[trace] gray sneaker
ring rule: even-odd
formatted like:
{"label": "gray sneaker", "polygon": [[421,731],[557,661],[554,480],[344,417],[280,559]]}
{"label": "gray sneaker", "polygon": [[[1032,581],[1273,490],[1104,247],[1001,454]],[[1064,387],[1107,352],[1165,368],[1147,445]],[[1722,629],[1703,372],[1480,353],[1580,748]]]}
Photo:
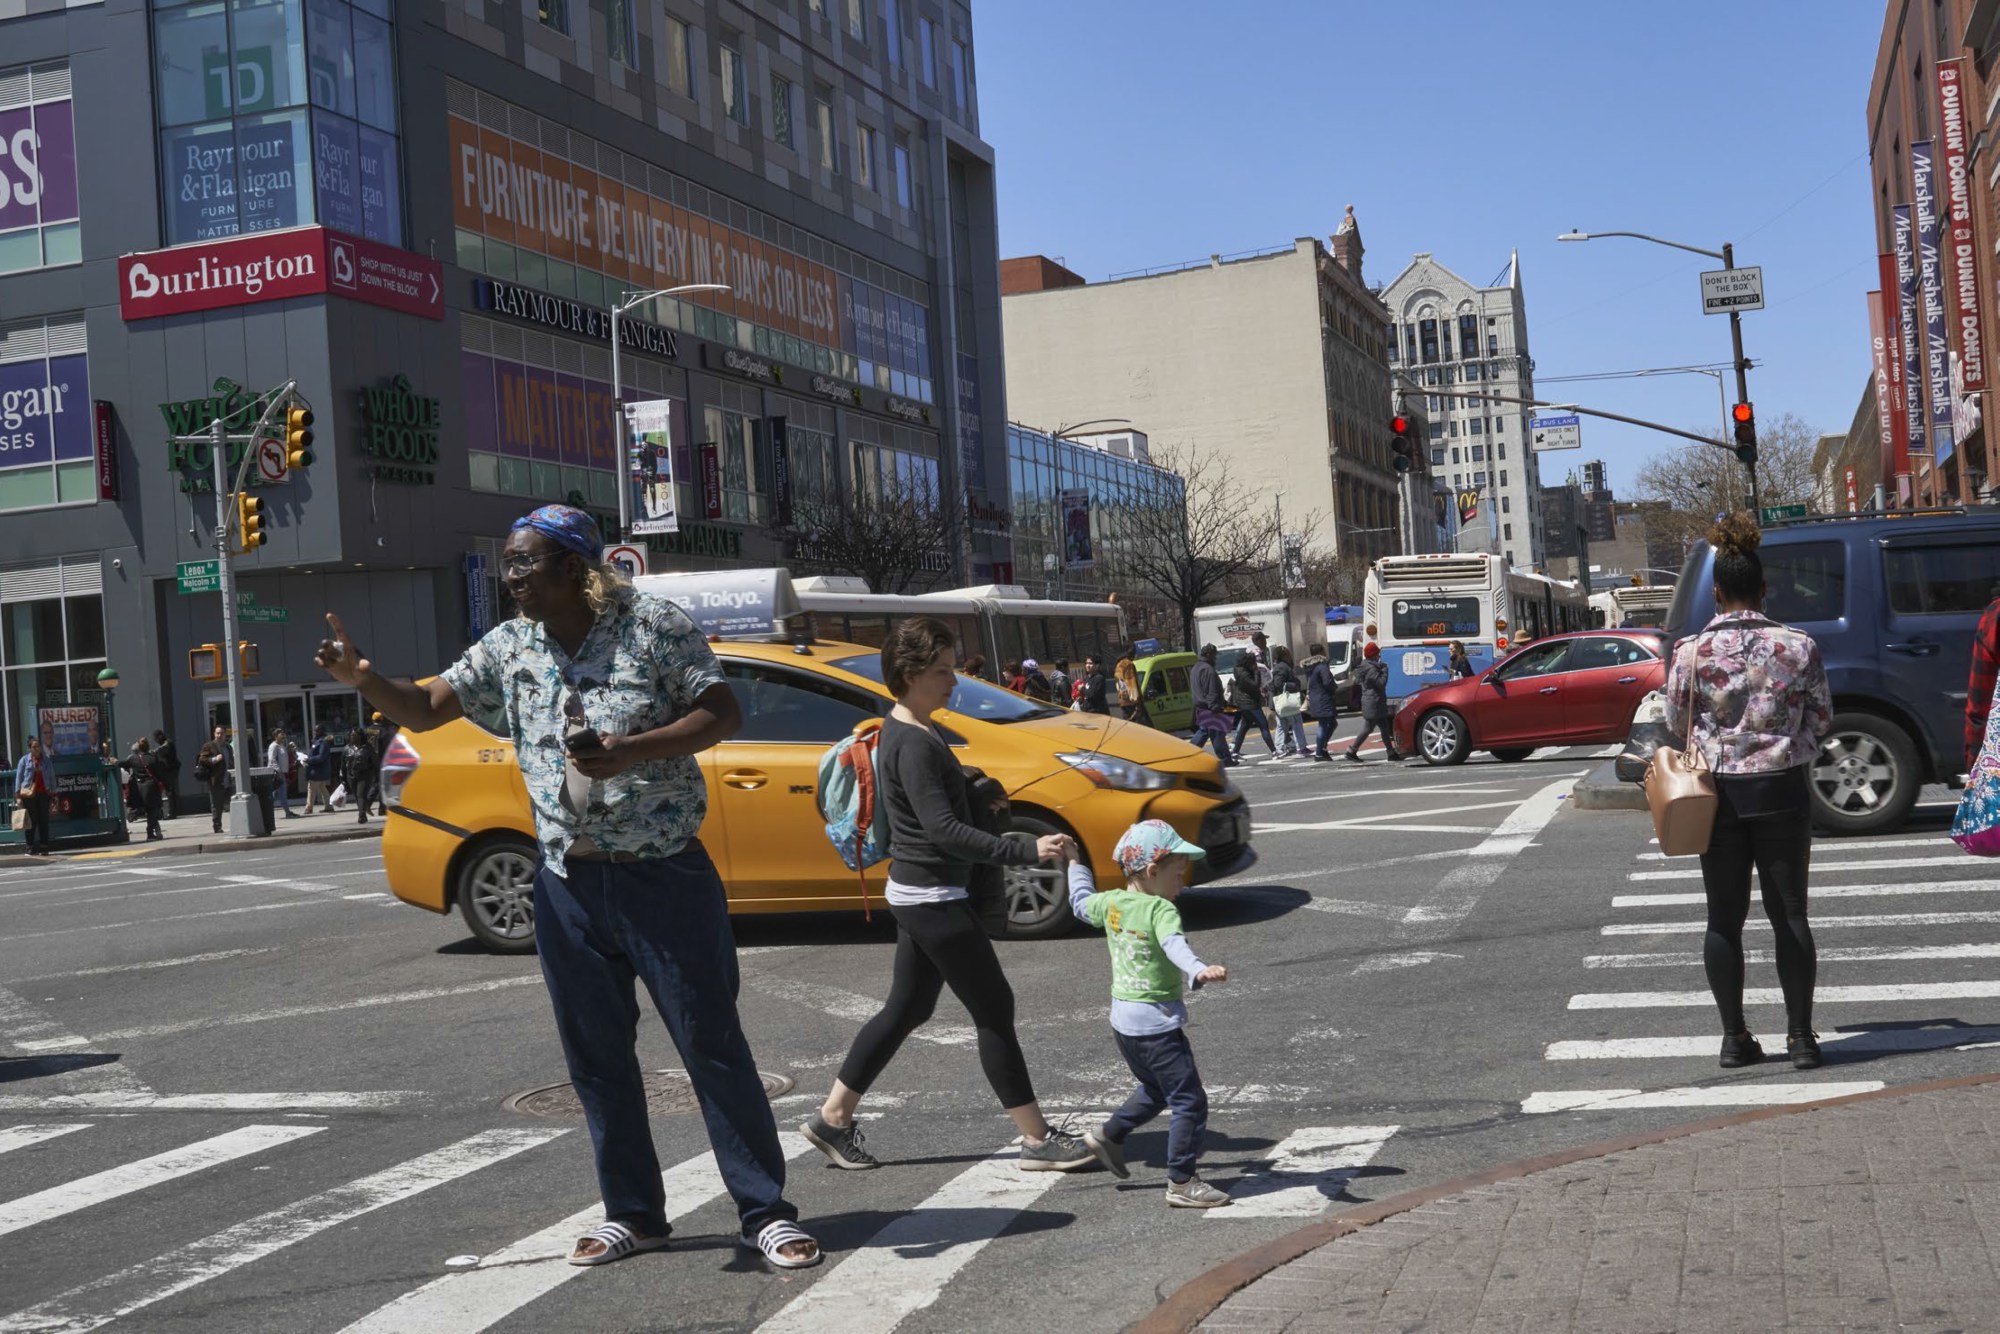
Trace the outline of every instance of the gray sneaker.
{"label": "gray sneaker", "polygon": [[1232,1203],[1231,1198],[1225,1193],[1194,1176],[1184,1183],[1169,1182],[1166,1193],[1166,1201],[1169,1207],[1202,1209],[1226,1206]]}
{"label": "gray sneaker", "polygon": [[836,1167],[848,1170],[869,1170],[879,1166],[879,1161],[863,1148],[863,1135],[857,1123],[842,1128],[833,1126],[816,1113],[800,1126],[802,1135],[829,1158]]}
{"label": "gray sneaker", "polygon": [[1024,1143],[1020,1152],[1020,1168],[1025,1171],[1073,1171],[1099,1161],[1099,1156],[1080,1138],[1063,1130],[1052,1128],[1041,1144],[1031,1146]]}
{"label": "gray sneaker", "polygon": [[1106,1168],[1121,1179],[1129,1178],[1130,1174],[1122,1144],[1111,1140],[1100,1130],[1084,1132],[1083,1141]]}

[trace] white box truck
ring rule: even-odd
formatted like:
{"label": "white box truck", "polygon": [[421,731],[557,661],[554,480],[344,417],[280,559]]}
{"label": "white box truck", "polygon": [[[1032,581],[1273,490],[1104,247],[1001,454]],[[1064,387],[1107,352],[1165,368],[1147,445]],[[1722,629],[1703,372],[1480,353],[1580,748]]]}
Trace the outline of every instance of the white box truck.
{"label": "white box truck", "polygon": [[1212,642],[1218,649],[1217,667],[1226,677],[1243,650],[1252,646],[1253,635],[1263,633],[1271,645],[1283,645],[1290,649],[1295,663],[1305,658],[1309,644],[1326,642],[1325,604],[1313,599],[1292,598],[1197,607],[1195,614],[1195,649]]}

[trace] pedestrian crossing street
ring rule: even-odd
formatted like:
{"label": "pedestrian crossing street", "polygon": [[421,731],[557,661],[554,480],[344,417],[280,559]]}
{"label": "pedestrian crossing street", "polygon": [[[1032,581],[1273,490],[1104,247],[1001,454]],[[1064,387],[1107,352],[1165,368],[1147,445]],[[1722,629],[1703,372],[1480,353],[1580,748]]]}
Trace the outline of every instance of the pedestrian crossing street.
{"label": "pedestrian crossing street", "polygon": [[[56,1292],[41,1291],[32,1261],[19,1250],[0,1270],[0,1334],[80,1334],[122,1321],[204,1321],[225,1304],[204,1285],[267,1279],[289,1250],[338,1237],[352,1255],[356,1228],[378,1227],[388,1236],[338,1264],[341,1286],[313,1285],[313,1326],[329,1328],[327,1311],[339,1312],[341,1334],[470,1334],[513,1319],[564,1328],[563,1287],[585,1276],[656,1264],[744,1269],[744,1260],[707,1240],[734,1235],[734,1215],[712,1153],[701,1153],[665,1169],[662,1184],[680,1242],[661,1256],[637,1257],[604,1271],[573,1267],[563,1260],[576,1237],[602,1219],[590,1186],[583,1128],[567,1123],[492,1127],[383,1165],[379,1129],[362,1120],[296,1120],[246,1124],[206,1135],[173,1118],[86,1118],[0,1124],[0,1238],[63,1221],[60,1237],[90,1239],[104,1272]],[[785,1276],[790,1299],[754,1326],[767,1334],[885,1334],[933,1302],[991,1247],[1004,1265],[1008,1228],[1038,1204],[1075,1213],[1086,1237],[1141,1208],[1162,1212],[1163,1175],[1135,1136],[1134,1183],[1116,1183],[1106,1174],[1025,1173],[997,1127],[984,1151],[886,1164],[863,1178],[828,1170],[796,1131],[781,1132],[785,1154],[796,1163],[788,1192],[808,1213],[865,1192],[880,1227],[849,1242],[828,1224],[828,1260],[815,1270]],[[1298,1127],[1232,1172],[1213,1162],[1207,1175],[1237,1200],[1230,1208],[1174,1215],[1176,1225],[1237,1230],[1251,1244],[1246,1221],[1271,1221],[1279,1232],[1322,1213],[1397,1134],[1397,1125]],[[259,1198],[245,1174],[262,1170],[285,1182],[312,1182],[330,1160],[361,1171],[194,1236],[193,1221],[234,1200]],[[412,1211],[449,1218],[451,1236],[479,1236],[484,1254],[399,1253],[395,1238],[409,1235]],[[286,1328],[282,1289],[258,1285],[256,1329]],[[522,1180],[460,1200],[478,1179],[511,1172]],[[173,1142],[163,1150],[133,1156],[130,1141],[156,1142],[162,1133]],[[723,1301],[710,1319],[740,1324],[742,1310]],[[309,1146],[335,1150],[303,1164],[295,1156]],[[136,1233],[120,1224],[142,1214],[156,1223]],[[390,1301],[379,1299],[385,1281],[408,1286]],[[341,1311],[337,1301],[349,1293],[360,1309]],[[69,1175],[79,1162],[112,1165]]]}
{"label": "pedestrian crossing street", "polygon": [[1585,975],[1602,988],[1570,994],[1560,1025],[1570,1032],[1545,1046],[1543,1072],[1551,1087],[1530,1091],[1520,1103],[1525,1114],[1776,1106],[1874,1090],[1911,1077],[1893,1058],[2000,1048],[2000,938],[1980,931],[2000,922],[2000,868],[1960,852],[1942,830],[1863,839],[1817,837],[1814,842],[1808,903],[1818,962],[1814,1015],[1826,1063],[1818,1071],[1796,1072],[1784,1058],[1785,1014],[1761,899],[1754,891],[1745,933],[1747,1018],[1768,1053],[1762,1066],[1722,1072],[1715,1064],[1721,1038],[1701,959],[1706,910],[1697,858],[1666,858],[1650,845],[1621,870],[1599,933],[1602,948],[1581,958]]}

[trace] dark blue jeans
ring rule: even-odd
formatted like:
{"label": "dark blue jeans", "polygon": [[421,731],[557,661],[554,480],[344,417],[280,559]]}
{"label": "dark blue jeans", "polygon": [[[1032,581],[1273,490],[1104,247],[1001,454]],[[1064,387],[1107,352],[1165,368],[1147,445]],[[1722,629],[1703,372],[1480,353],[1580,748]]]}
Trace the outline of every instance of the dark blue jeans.
{"label": "dark blue jeans", "polygon": [[1171,1109],[1167,1162],[1168,1178],[1178,1184],[1193,1177],[1204,1137],[1208,1103],[1184,1029],[1176,1029],[1160,1034],[1136,1037],[1114,1032],[1117,1046],[1140,1085],[1105,1123],[1102,1133],[1114,1142],[1122,1143],[1131,1131],[1157,1117],[1164,1110]]}
{"label": "dark blue jeans", "polygon": [[1238,711],[1233,743],[1235,749],[1239,754],[1253,725],[1258,731],[1269,753],[1275,755],[1277,751],[1269,724],[1265,719],[1261,708],[1245,708]]}
{"label": "dark blue jeans", "polygon": [[1332,742],[1338,721],[1337,716],[1329,715],[1317,718],[1318,732],[1316,754],[1323,757],[1328,756],[1330,743]]}
{"label": "dark blue jeans", "polygon": [[693,840],[673,857],[637,862],[569,860],[565,877],[540,868],[534,886],[535,940],[571,1079],[586,1114],[607,1218],[654,1236],[667,1230],[662,1183],[635,1046],[639,1012],[633,983],[643,981],[667,1027],[699,1100],[716,1161],[747,1236],[778,1219],[795,1220],[798,1212],[783,1197],[785,1162],[772,1112],[737,1014],[738,970],[723,886],[702,844]]}

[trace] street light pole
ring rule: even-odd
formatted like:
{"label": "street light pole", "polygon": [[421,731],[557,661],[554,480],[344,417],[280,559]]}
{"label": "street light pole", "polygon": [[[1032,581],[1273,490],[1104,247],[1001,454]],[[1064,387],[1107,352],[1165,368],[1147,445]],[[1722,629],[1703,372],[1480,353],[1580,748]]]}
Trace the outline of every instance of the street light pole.
{"label": "street light pole", "polygon": [[631,468],[630,451],[622,402],[620,320],[625,311],[652,299],[699,291],[730,292],[728,284],[684,284],[666,289],[641,292],[628,291],[609,307],[615,450],[614,457],[615,479],[618,498],[619,540],[625,538],[631,523],[629,485]]}

